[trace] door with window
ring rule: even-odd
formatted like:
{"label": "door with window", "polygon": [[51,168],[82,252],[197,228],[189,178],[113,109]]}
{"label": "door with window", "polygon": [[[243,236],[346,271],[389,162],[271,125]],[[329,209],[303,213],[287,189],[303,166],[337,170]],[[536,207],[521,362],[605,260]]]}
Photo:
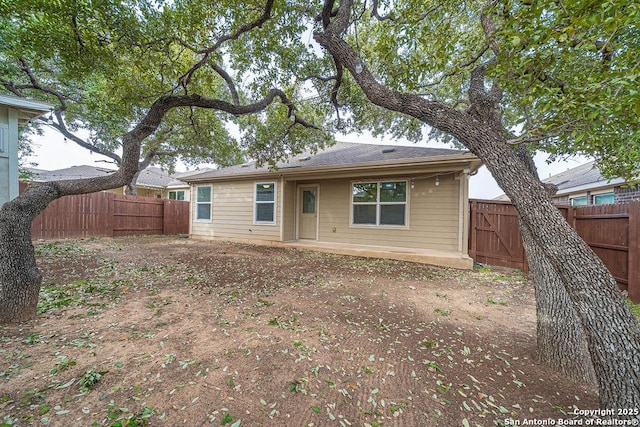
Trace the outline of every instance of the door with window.
{"label": "door with window", "polygon": [[318,218],[317,214],[318,202],[318,186],[305,186],[303,187],[299,187],[298,199],[298,238],[302,239],[317,240],[317,226]]}

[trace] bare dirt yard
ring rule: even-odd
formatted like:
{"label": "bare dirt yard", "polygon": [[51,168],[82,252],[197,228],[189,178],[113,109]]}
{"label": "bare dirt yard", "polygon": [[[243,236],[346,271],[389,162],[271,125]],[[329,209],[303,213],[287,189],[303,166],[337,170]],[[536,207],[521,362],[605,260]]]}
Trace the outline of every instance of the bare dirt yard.
{"label": "bare dirt yard", "polygon": [[165,237],[72,240],[38,243],[37,251],[44,278],[38,319],[28,323],[0,327],[0,425],[32,426],[203,426],[479,426],[510,425],[510,420],[571,418],[574,408],[598,408],[596,391],[571,382],[536,362],[534,296],[531,284],[519,272],[491,270],[462,271],[402,262],[333,255],[300,250]]}

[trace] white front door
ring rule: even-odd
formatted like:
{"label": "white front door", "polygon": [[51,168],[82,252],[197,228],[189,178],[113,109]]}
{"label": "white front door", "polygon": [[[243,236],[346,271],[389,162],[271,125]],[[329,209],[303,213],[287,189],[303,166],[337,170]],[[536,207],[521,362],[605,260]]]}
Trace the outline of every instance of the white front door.
{"label": "white front door", "polygon": [[318,186],[305,186],[299,187],[298,196],[298,238],[316,240],[317,238],[317,224],[318,220],[317,211],[318,203],[317,199],[318,193]]}

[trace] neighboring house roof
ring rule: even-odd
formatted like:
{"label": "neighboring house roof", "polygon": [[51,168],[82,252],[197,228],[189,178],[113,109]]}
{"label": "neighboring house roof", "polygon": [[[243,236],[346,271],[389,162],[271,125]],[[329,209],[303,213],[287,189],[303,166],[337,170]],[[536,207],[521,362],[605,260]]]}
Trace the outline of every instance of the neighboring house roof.
{"label": "neighboring house roof", "polygon": [[608,179],[602,176],[594,161],[587,163],[560,173],[549,177],[543,180],[543,182],[555,184],[558,188],[556,195],[561,195],[578,191],[587,190],[603,187],[612,186],[626,182],[620,178]]}
{"label": "neighboring house roof", "polygon": [[144,185],[150,187],[165,188],[169,183],[173,181],[172,177],[157,167],[149,167],[140,172],[137,182],[138,185]]}
{"label": "neighboring house roof", "polygon": [[268,165],[259,166],[254,162],[213,170],[183,178],[186,182],[191,182],[251,175],[259,175],[276,171],[281,174],[294,173],[308,171],[359,167],[388,166],[399,164],[417,163],[426,161],[451,160],[460,160],[464,158],[477,161],[476,167],[480,166],[479,160],[467,151],[449,149],[407,146],[386,146],[382,145],[339,142],[334,145],[315,154],[307,152],[277,164],[277,170],[270,169]]}
{"label": "neighboring house roof", "polygon": [[[116,171],[112,169],[105,168],[88,165],[81,165],[50,171],[35,169],[29,169],[33,174],[33,181],[53,181],[101,177]],[[175,179],[157,167],[148,167],[140,173],[137,182],[138,185],[157,188],[165,188],[175,182],[179,182],[183,186],[187,186],[184,182]],[[195,171],[191,173],[199,173],[202,171]]]}
{"label": "neighboring house roof", "polygon": [[94,178],[107,175],[115,172],[115,170],[87,165],[81,165],[79,166],[74,166],[67,168],[49,171],[41,171],[35,174],[33,179],[36,181],[55,181],[88,178]]}
{"label": "neighboring house roof", "polygon": [[167,184],[167,188],[179,188],[183,187],[188,188],[189,184],[185,182],[184,178],[206,172],[216,170],[213,168],[203,168],[201,169],[173,174],[173,180]]}

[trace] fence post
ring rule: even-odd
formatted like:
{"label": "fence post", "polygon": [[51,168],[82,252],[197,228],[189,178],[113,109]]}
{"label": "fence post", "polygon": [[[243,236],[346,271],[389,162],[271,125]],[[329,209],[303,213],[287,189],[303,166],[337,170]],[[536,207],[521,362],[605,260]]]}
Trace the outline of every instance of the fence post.
{"label": "fence post", "polygon": [[473,200],[470,204],[470,227],[469,225],[470,241],[469,255],[475,262],[477,250],[477,229],[476,231],[477,223],[477,201]]}
{"label": "fence post", "polygon": [[575,207],[571,205],[567,205],[567,217],[566,219],[569,225],[574,229],[575,229],[575,217],[574,219],[575,213]]}
{"label": "fence post", "polygon": [[629,215],[628,258],[628,295],[631,300],[640,304],[640,201],[634,201],[629,203]]}

